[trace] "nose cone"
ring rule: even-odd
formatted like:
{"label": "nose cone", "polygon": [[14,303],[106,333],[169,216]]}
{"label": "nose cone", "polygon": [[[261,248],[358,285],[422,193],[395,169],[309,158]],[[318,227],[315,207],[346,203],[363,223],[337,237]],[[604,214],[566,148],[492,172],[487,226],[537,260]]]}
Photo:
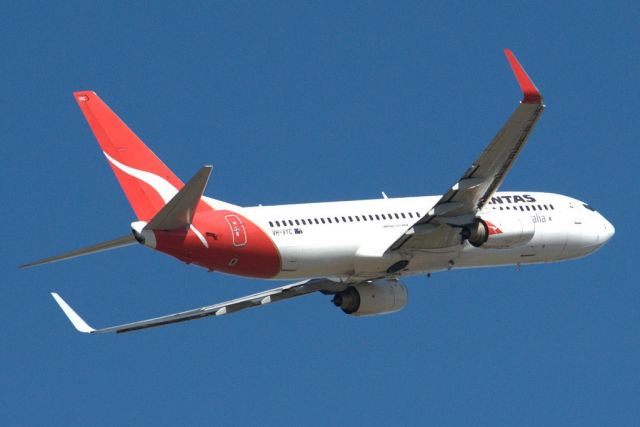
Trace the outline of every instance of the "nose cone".
{"label": "nose cone", "polygon": [[615,233],[615,229],[614,227],[606,218],[602,217],[603,225],[604,229],[601,233],[600,238],[601,236],[601,244],[605,243],[612,238]]}
{"label": "nose cone", "polygon": [[574,222],[573,226],[568,228],[567,237],[567,243],[564,250],[564,255],[568,258],[579,258],[590,254],[601,248],[615,233],[615,229],[613,225],[601,215],[594,211],[591,215],[584,217],[582,221],[578,222]]}

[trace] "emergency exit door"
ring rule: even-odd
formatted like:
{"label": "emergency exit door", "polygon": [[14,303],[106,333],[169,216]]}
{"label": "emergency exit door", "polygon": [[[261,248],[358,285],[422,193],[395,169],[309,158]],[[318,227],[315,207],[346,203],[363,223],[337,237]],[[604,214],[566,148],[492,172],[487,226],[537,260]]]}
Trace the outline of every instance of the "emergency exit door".
{"label": "emergency exit door", "polygon": [[238,216],[234,215],[226,215],[225,218],[230,228],[232,235],[233,245],[237,247],[245,246],[247,243],[247,237],[245,228],[243,223]]}

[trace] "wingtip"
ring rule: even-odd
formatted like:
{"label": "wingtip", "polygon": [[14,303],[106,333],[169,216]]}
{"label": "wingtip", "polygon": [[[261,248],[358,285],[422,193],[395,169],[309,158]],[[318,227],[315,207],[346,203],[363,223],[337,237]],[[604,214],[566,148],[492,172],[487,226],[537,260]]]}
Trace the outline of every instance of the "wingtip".
{"label": "wingtip", "polygon": [[515,76],[520,86],[523,93],[523,98],[522,102],[527,103],[542,104],[542,95],[515,56],[511,50],[505,47],[504,52],[509,62]]}
{"label": "wingtip", "polygon": [[88,325],[56,292],[50,292],[53,298],[63,311],[76,330],[83,333],[90,333],[95,332],[95,329]]}

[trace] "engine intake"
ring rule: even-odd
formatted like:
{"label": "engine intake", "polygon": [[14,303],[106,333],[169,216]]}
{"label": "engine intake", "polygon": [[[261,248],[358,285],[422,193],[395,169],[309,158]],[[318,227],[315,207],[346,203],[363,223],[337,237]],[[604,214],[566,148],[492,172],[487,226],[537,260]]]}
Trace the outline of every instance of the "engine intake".
{"label": "engine intake", "polygon": [[346,290],[336,293],[332,301],[335,306],[339,307],[347,314],[355,316],[367,316],[378,315],[396,312],[402,309],[406,306],[408,298],[408,293],[405,285],[396,281],[391,281],[382,280],[371,282],[358,284],[348,287]]}
{"label": "engine intake", "polygon": [[470,225],[463,228],[462,233],[462,237],[468,241],[471,245],[475,247],[479,247],[486,243],[488,239],[489,235],[489,229],[485,221],[477,217],[474,222]]}
{"label": "engine intake", "polygon": [[535,233],[535,224],[528,218],[505,214],[491,214],[480,218],[476,218],[472,224],[464,227],[461,234],[472,246],[490,249],[503,249],[516,247],[528,243],[533,237]]}

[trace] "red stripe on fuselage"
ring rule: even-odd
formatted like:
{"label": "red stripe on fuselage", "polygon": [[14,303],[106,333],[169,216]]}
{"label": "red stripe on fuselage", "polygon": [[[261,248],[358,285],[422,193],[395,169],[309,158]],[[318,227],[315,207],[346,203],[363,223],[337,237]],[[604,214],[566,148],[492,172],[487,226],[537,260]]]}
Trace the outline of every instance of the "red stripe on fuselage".
{"label": "red stripe on fuselage", "polygon": [[[202,212],[196,214],[193,226],[206,238],[207,248],[193,230],[173,231],[155,231],[156,241],[156,249],[188,263],[192,263],[208,269],[236,275],[259,278],[274,278],[280,271],[281,263],[279,251],[270,237],[258,226],[239,213],[226,210]],[[240,246],[234,241],[232,232],[226,217],[232,214],[242,222],[246,235],[246,244]]]}

